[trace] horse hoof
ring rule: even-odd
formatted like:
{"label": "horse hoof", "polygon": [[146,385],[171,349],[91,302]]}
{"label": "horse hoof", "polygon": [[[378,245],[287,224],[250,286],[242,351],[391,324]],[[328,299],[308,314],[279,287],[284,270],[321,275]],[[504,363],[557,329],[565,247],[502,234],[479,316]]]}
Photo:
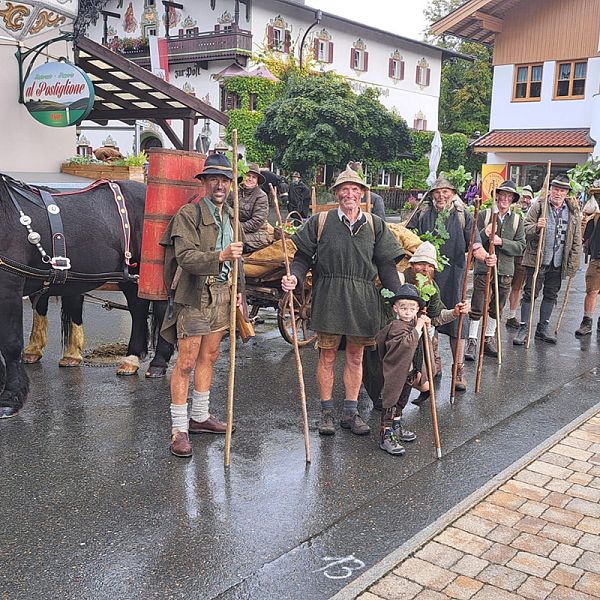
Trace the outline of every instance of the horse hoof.
{"label": "horse hoof", "polygon": [[139,367],[127,362],[123,362],[118,368],[116,373],[120,376],[130,376],[135,375],[138,371]]}
{"label": "horse hoof", "polygon": [[0,407],[0,419],[2,419],[14,417],[18,414],[18,409],[13,407]]}
{"label": "horse hoof", "polygon": [[165,377],[166,373],[166,367],[162,367],[150,366],[145,374],[146,379],[147,378],[161,378]]}
{"label": "horse hoof", "polygon": [[42,357],[41,355],[33,354],[24,354],[23,357],[23,363],[28,364],[34,364],[40,362]]}
{"label": "horse hoof", "polygon": [[78,359],[70,357],[64,357],[59,360],[59,367],[76,367],[81,365],[82,359]]}

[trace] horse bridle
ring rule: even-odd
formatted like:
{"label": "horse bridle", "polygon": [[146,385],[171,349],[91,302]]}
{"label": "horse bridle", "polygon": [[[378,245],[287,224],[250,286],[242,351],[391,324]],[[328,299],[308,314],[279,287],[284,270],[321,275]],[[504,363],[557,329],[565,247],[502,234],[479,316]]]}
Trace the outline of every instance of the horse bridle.
{"label": "horse bridle", "polygon": [[[0,175],[0,181],[19,214],[19,221],[28,231],[27,240],[36,247],[40,253],[42,262],[49,264],[51,268],[47,270],[34,268],[0,255],[0,269],[17,274],[24,277],[44,280],[45,289],[52,284],[64,284],[69,279],[79,281],[97,282],[112,281],[136,281],[138,276],[129,274],[129,267],[135,267],[137,263],[131,263],[132,254],[130,248],[131,228],[125,198],[118,184],[114,181],[100,180],[87,187],[85,191],[107,184],[111,190],[117,207],[122,229],[125,248],[124,253],[124,268],[122,272],[99,273],[90,274],[71,271],[71,263],[67,255],[66,242],[59,206],[54,202],[54,198],[47,190],[28,186],[4,175]],[[31,227],[32,220],[23,210],[16,197],[14,192],[19,193],[22,197],[46,210],[51,230],[53,254],[51,258],[41,244],[41,235]],[[32,194],[25,194],[23,190],[30,190]],[[41,199],[41,204],[38,200],[38,194]],[[15,184],[9,184],[9,179]],[[56,195],[71,195],[68,193]]]}

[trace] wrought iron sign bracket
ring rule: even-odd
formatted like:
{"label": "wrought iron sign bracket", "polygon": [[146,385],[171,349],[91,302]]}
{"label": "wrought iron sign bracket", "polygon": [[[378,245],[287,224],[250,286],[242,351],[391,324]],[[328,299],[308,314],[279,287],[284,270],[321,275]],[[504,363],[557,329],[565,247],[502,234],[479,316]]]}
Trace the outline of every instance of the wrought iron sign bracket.
{"label": "wrought iron sign bracket", "polygon": [[[63,41],[71,41],[75,39],[74,33],[70,32],[57,37],[39,44],[26,51],[22,51],[21,46],[19,45],[15,54],[18,63],[19,75],[19,97],[18,101],[20,104],[24,104],[24,85],[30,73],[37,58],[46,47],[56,42]],[[32,57],[26,71],[23,73],[25,61],[31,56]]]}

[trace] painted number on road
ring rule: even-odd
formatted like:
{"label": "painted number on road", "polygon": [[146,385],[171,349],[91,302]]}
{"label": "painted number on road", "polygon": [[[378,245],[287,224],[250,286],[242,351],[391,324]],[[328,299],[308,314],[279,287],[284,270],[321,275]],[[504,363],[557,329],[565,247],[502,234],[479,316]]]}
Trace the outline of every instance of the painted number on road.
{"label": "painted number on road", "polygon": [[322,560],[328,562],[328,564],[314,572],[322,571],[325,576],[330,579],[345,579],[351,577],[354,571],[362,569],[365,567],[365,563],[357,558],[353,555],[349,555],[344,557],[323,557]]}

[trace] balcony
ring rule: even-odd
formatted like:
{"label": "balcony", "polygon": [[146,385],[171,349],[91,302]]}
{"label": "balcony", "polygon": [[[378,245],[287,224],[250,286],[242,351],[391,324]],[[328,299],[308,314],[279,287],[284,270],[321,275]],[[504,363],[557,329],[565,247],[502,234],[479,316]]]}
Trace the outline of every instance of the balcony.
{"label": "balcony", "polygon": [[[207,62],[217,60],[238,60],[242,65],[252,53],[252,33],[248,31],[237,29],[233,26],[231,30],[224,31],[218,30],[207,32],[185,32],[181,29],[178,36],[171,35],[167,40],[169,64],[200,62]],[[149,56],[149,50],[146,46],[134,48],[119,48],[119,52],[131,60],[143,66],[148,66],[150,61]]]}

